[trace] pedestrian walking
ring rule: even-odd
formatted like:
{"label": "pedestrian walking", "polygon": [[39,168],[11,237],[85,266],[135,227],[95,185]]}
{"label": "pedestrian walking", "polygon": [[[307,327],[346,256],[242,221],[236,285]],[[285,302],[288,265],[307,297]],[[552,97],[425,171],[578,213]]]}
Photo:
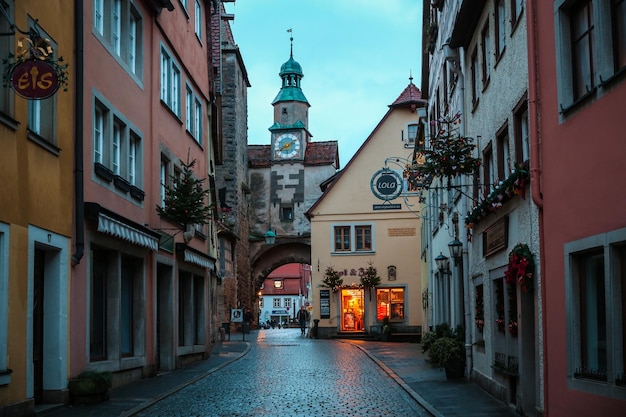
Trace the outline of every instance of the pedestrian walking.
{"label": "pedestrian walking", "polygon": [[300,328],[301,330],[301,334],[304,336],[307,323],[309,320],[309,314],[306,310],[304,306],[302,306],[296,317],[299,322]]}

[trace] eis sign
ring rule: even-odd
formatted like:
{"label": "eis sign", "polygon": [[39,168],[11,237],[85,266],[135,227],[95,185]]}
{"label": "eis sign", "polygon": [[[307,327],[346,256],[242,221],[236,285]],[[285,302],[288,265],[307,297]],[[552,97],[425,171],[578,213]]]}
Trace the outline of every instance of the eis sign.
{"label": "eis sign", "polygon": [[400,174],[388,168],[383,168],[375,173],[372,177],[370,184],[372,192],[376,197],[386,202],[397,198],[402,193],[402,178]]}
{"label": "eis sign", "polygon": [[17,94],[24,98],[38,100],[48,98],[55,94],[60,85],[59,77],[55,66],[48,62],[42,60],[30,59],[23,62],[16,64],[11,73],[11,85]]}

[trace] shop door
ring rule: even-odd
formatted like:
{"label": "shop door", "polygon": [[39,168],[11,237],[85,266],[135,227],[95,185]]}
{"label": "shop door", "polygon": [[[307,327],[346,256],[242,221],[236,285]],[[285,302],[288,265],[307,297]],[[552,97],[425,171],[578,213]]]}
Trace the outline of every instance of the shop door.
{"label": "shop door", "polygon": [[43,371],[44,349],[44,283],[45,261],[45,251],[35,248],[34,259],[33,302],[33,357],[34,387],[34,396],[35,404],[41,404],[43,401]]}
{"label": "shop door", "polygon": [[363,295],[364,293],[362,289],[341,289],[341,332],[364,332],[364,299]]}

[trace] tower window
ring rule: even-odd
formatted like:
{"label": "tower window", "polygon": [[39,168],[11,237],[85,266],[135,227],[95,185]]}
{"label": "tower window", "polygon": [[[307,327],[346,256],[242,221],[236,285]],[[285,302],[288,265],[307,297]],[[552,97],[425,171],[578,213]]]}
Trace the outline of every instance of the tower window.
{"label": "tower window", "polygon": [[287,115],[288,113],[287,108],[285,107],[282,108],[282,113],[283,115]]}

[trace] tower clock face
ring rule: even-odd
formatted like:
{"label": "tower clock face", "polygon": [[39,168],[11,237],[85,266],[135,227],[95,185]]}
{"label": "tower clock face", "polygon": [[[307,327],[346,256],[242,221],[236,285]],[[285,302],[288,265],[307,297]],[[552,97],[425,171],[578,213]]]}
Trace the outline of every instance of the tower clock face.
{"label": "tower clock face", "polygon": [[281,135],[276,138],[275,143],[275,153],[276,157],[285,159],[294,157],[299,155],[301,147],[300,141],[298,137],[291,133],[287,133]]}

